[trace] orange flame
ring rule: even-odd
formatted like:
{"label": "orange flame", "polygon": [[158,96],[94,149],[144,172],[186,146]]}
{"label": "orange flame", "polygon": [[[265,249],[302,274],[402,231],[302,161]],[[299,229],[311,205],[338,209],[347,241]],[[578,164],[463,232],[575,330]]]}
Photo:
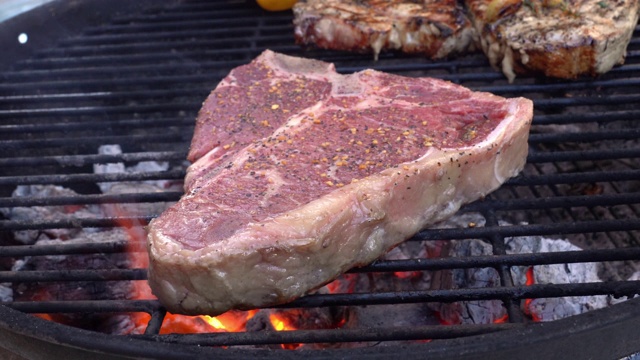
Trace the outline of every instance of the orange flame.
{"label": "orange flame", "polygon": [[[523,312],[528,316],[535,322],[540,322],[541,320],[535,313],[531,311],[531,306],[533,299],[525,299],[523,306]],[[531,265],[526,272],[526,280],[525,285],[528,286],[535,284],[534,268]]]}
{"label": "orange flame", "polygon": [[[290,331],[297,329],[289,323],[286,318],[282,317],[275,313],[271,313],[269,316],[269,319],[273,327],[277,331]],[[282,349],[292,350],[296,349],[302,345],[300,344],[281,344]]]}
{"label": "orange flame", "polygon": [[[231,311],[216,317],[206,316],[189,316],[167,313],[161,326],[160,334],[179,333],[196,333],[230,331],[239,331],[244,330],[247,321],[254,315],[256,311],[243,312],[237,311]],[[149,258],[144,246],[147,234],[142,224],[123,220],[128,216],[127,212],[118,205],[113,205],[112,210],[117,216],[118,225],[126,231],[129,240],[127,250],[131,268],[148,268]],[[151,290],[147,281],[134,281],[132,298],[140,300],[156,299]],[[143,333],[150,319],[150,315],[146,313],[135,313],[131,315],[135,325],[133,333]]]}

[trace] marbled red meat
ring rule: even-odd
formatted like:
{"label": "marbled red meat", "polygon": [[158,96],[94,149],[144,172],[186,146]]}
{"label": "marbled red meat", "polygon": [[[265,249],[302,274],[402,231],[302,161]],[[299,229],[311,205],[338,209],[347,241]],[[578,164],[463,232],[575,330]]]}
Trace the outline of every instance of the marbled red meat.
{"label": "marbled red meat", "polygon": [[523,169],[526,156],[528,132],[532,115],[532,103],[525,99],[507,99],[486,93],[474,92],[455,84],[430,78],[410,78],[368,70],[348,75],[337,74],[332,64],[265,52],[251,63],[232,71],[207,98],[199,115],[190,154],[193,164],[188,171],[183,198],[149,225],[150,264],[149,280],[155,294],[172,313],[217,314],[232,308],[244,309],[286,302],[324,284],[350,268],[370,262],[426,226],[453,214],[461,205],[483,196]]}

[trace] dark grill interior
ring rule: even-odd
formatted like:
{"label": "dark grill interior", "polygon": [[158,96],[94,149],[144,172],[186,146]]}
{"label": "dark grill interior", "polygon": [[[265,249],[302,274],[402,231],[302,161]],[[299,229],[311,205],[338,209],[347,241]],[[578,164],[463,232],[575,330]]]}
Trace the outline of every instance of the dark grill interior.
{"label": "dark grill interior", "polygon": [[[492,350],[491,333],[522,338],[522,333],[555,325],[533,324],[521,315],[520,304],[522,299],[587,295],[631,296],[640,293],[640,281],[626,281],[640,266],[640,90],[640,31],[637,27],[628,49],[626,64],[599,78],[562,81],[521,76],[511,85],[479,53],[436,63],[419,57],[384,52],[376,63],[371,56],[301,48],[293,43],[291,12],[265,13],[251,2],[186,1],[115,18],[106,24],[93,26],[17,62],[0,75],[0,208],[157,203],[178,201],[181,191],[102,194],[97,184],[154,180],[181,181],[195,116],[204,98],[233,67],[247,63],[265,49],[334,62],[339,72],[348,73],[369,67],[408,76],[432,76],[507,97],[524,96],[534,100],[536,110],[526,171],[486,199],[464,207],[463,213],[479,212],[486,220],[485,226],[421,231],[410,242],[463,239],[480,239],[492,245],[494,254],[485,256],[383,260],[351,272],[429,271],[491,267],[499,272],[501,287],[339,294],[312,294],[282,307],[299,308],[500,299],[510,318],[506,324],[315,330],[174,335],[157,335],[165,312],[156,300],[10,301],[0,305],[1,311],[18,310],[9,314],[27,327],[35,320],[25,314],[146,312],[152,315],[144,335],[106,337],[102,344],[80,344],[126,355],[160,355],[209,354],[207,346],[263,344],[415,340],[436,339],[429,344],[419,344],[420,350],[439,357],[451,341],[487,342],[485,350]],[[35,246],[16,243],[14,231],[64,229],[130,227],[141,229],[153,216],[105,216],[97,218],[52,219],[48,218],[0,219],[0,284],[130,281],[146,279],[146,268],[11,271],[11,263],[29,257],[82,254],[123,254],[130,248],[126,238],[88,244],[62,243]],[[598,262],[602,283],[514,285],[509,269],[514,266]],[[534,235],[567,239],[585,251],[506,255],[504,238]],[[151,172],[95,174],[92,165],[121,162],[130,166],[141,161],[168,161],[168,170]],[[76,191],[76,195],[11,197],[16,185],[59,185]],[[615,311],[632,314],[630,305],[615,305],[592,320],[604,322],[619,318]],[[97,154],[99,145],[120,144],[122,154]],[[48,323],[73,337],[84,340],[84,331]],[[637,340],[617,349],[619,356],[640,350]],[[216,355],[241,356],[245,350],[226,349]],[[569,333],[579,325],[558,321]],[[148,348],[124,345],[122,341],[138,341]],[[331,350],[306,355],[335,356]],[[293,356],[292,352],[276,351],[276,356]]]}

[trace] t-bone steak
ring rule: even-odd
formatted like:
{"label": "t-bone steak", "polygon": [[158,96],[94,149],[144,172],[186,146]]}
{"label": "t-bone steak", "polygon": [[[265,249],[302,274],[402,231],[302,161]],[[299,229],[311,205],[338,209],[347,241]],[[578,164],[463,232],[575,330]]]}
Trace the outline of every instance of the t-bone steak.
{"label": "t-bone steak", "polygon": [[189,167],[182,199],[149,224],[148,243],[150,257],[149,282],[154,293],[169,311],[176,313],[216,315],[230,309],[247,309],[285,303],[327,283],[352,267],[366,265],[428,225],[452,215],[461,205],[485,196],[523,168],[528,150],[527,142],[532,115],[532,102],[524,98],[508,99],[482,92],[474,92],[449,82],[428,78],[410,78],[369,70],[347,75],[338,74],[332,64],[266,51],[249,64],[234,69],[207,98],[199,114],[189,157],[193,164]]}

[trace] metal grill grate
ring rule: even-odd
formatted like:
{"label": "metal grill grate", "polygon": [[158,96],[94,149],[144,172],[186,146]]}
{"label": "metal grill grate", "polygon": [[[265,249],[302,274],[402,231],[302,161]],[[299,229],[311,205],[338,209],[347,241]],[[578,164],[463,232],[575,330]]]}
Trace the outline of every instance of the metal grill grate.
{"label": "metal grill grate", "polygon": [[[628,51],[626,64],[597,79],[582,79],[570,82],[523,77],[510,84],[479,53],[437,63],[418,57],[385,52],[375,63],[370,56],[300,48],[294,45],[290,13],[264,13],[250,1],[222,3],[207,1],[190,1],[113,19],[109,24],[86,28],[82,34],[64,40],[17,63],[0,75],[0,208],[170,202],[178,200],[181,192],[101,194],[96,184],[106,182],[161,180],[179,181],[185,176],[183,163],[193,130],[193,121],[204,97],[231,68],[248,62],[265,49],[334,62],[339,72],[348,73],[369,67],[408,76],[431,76],[505,96],[524,96],[533,99],[536,111],[527,166],[522,176],[511,180],[487,199],[466,206],[462,212],[480,212],[488,222],[484,227],[424,230],[409,241],[481,239],[493,245],[494,256],[379,261],[351,272],[423,271],[491,267],[501,274],[502,287],[419,291],[310,295],[282,307],[319,307],[502,299],[513,323],[497,324],[351,330],[308,330],[292,332],[252,332],[184,335],[157,335],[165,312],[156,300],[111,300],[7,302],[0,306],[26,313],[100,313],[145,312],[153,315],[144,334],[127,338],[188,346],[412,340],[417,339],[455,339],[501,331],[505,333],[540,328],[546,324],[528,324],[517,313],[520,299],[588,295],[631,296],[640,292],[640,281],[625,281],[627,276],[640,269],[640,90],[640,27],[636,29]],[[605,268],[617,268],[603,283],[517,286],[508,272],[511,266],[600,261]],[[12,283],[145,280],[147,269],[12,271],[6,267],[0,274],[0,282]],[[31,230],[143,226],[156,215],[89,219],[0,219],[0,231],[9,239],[14,231]],[[90,244],[20,245],[8,243],[0,248],[0,260],[9,262],[27,257],[99,253],[120,254],[129,249],[125,239]],[[587,249],[580,252],[506,255],[504,238],[533,235],[565,237]],[[130,164],[142,161],[168,161],[173,167],[167,171],[124,174],[93,174],[93,164],[116,162]],[[74,189],[79,195],[52,197],[10,197],[17,185],[56,184]],[[120,144],[123,154],[98,155],[95,150],[102,144]],[[437,355],[438,343],[420,345]],[[600,189],[595,195],[584,191],[591,185]],[[175,354],[185,354],[185,347],[175,347]],[[105,339],[119,345],[120,336]],[[498,224],[508,218],[514,225]]]}

